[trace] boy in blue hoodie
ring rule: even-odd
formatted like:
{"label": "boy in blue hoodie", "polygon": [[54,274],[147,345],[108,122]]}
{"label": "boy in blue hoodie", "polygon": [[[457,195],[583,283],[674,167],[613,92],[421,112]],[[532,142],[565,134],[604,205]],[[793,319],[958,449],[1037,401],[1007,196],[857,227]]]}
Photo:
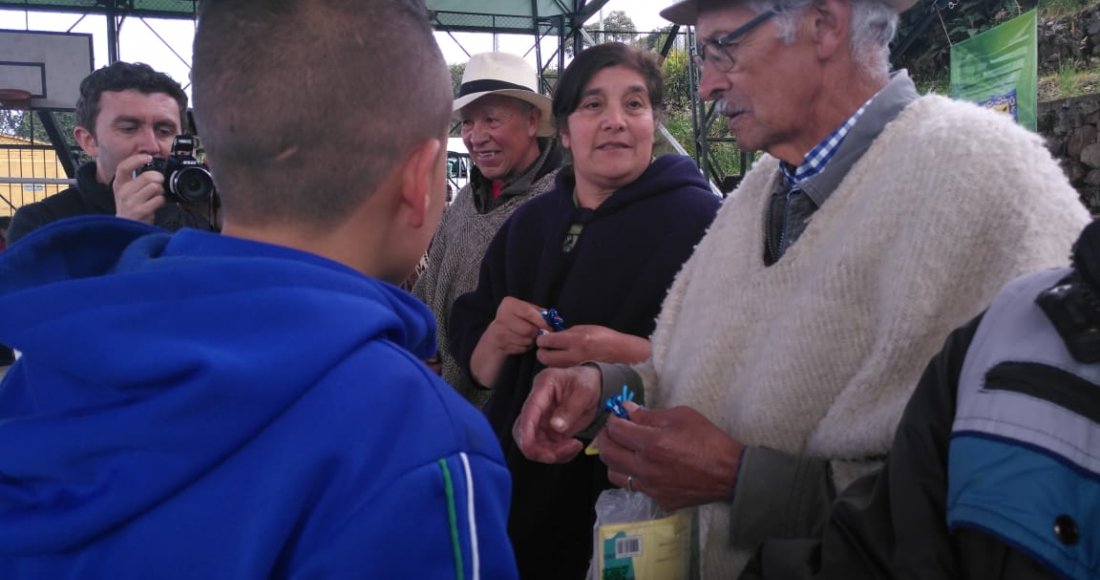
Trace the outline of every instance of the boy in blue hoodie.
{"label": "boy in blue hoodie", "polygon": [[243,0],[203,3],[194,48],[194,110],[223,203],[224,236],[187,229],[171,235],[142,223],[101,216],[73,218],[35,231],[0,257],[0,341],[24,353],[0,384],[0,578],[510,578],[516,574],[505,526],[511,485],[498,445],[484,418],[420,362],[434,354],[434,321],[425,306],[396,287],[422,256],[444,207],[445,145],[451,98],[450,78],[420,0]]}

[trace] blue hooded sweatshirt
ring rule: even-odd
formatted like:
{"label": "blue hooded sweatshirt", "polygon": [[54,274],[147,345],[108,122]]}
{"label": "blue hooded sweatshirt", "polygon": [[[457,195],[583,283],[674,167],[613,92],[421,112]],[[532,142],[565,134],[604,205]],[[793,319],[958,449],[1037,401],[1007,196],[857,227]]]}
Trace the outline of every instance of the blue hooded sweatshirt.
{"label": "blue hooded sweatshirt", "polygon": [[140,223],[99,216],[71,219],[38,230],[0,255],[0,340],[23,353],[0,385],[0,578],[512,578],[517,572],[505,529],[511,485],[498,443],[484,418],[419,361],[434,353],[434,322],[429,310],[405,292],[321,257],[286,248],[190,230],[170,235]]}

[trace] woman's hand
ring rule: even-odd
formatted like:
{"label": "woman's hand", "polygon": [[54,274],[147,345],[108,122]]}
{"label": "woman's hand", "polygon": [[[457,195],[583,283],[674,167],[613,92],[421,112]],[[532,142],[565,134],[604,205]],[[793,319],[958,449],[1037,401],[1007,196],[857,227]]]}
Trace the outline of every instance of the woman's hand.
{"label": "woman's hand", "polygon": [[532,348],[540,331],[549,331],[550,327],[540,314],[543,308],[513,297],[505,297],[498,307],[495,317],[482,335],[471,356],[470,366],[471,374],[476,381],[483,386],[491,388],[496,381],[504,361],[509,356],[523,353]]}
{"label": "woman's hand", "polygon": [[549,333],[537,338],[536,343],[538,347],[537,358],[546,367],[564,368],[590,361],[596,361],[610,363],[633,363],[640,362],[650,357],[651,350],[649,341],[644,338],[623,333],[598,325],[578,325],[559,332]]}

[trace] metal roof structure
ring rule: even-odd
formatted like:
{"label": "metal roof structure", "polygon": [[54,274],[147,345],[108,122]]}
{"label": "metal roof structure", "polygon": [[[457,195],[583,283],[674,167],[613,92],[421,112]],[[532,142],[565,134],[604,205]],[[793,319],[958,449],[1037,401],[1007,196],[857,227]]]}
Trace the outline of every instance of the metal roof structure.
{"label": "metal roof structure", "polygon": [[[536,62],[544,92],[550,92],[544,73],[550,68],[561,70],[564,66],[566,48],[570,43],[579,50],[584,22],[603,7],[610,0],[424,0],[432,14],[434,29],[445,32],[471,32],[532,35]],[[106,21],[107,63],[119,61],[119,35],[122,24],[127,18],[151,18],[195,20],[199,0],[0,0],[0,10],[11,10],[81,14],[85,16],[102,16]],[[550,55],[543,54],[542,39],[556,38],[556,49]],[[42,120],[48,131],[55,124],[47,112],[40,112]],[[68,160],[71,152],[58,150],[59,156]]]}
{"label": "metal roof structure", "polygon": [[[448,33],[461,32],[532,35],[540,76],[550,66],[556,64],[559,70],[563,67],[567,43],[572,43],[574,49],[580,50],[584,22],[599,11],[610,0],[424,0],[432,15],[434,29]],[[46,12],[73,13],[104,16],[107,21],[107,62],[119,61],[119,28],[127,17],[195,20],[199,0],[0,0],[0,9]],[[557,37],[557,50],[549,55],[542,55],[541,39]]]}
{"label": "metal roof structure", "polygon": [[[543,91],[549,93],[551,88],[545,77],[548,70],[563,70],[568,46],[574,54],[583,48],[584,23],[611,0],[424,0],[432,15],[434,29],[447,33],[462,32],[532,35],[534,51]],[[108,62],[119,61],[119,29],[127,17],[195,20],[199,0],[0,0],[0,10],[70,13],[102,16],[106,19]],[[705,173],[720,185],[725,179],[716,169],[710,158],[710,141],[706,130],[714,121],[713,111],[707,111],[696,94],[697,71],[692,70],[693,130],[695,138],[695,156]],[[49,113],[44,111],[38,113],[51,136],[60,135]],[[543,54],[542,40],[556,37],[556,49],[549,54]],[[662,126],[662,133],[677,150],[689,155]],[[65,145],[57,145],[59,156],[66,159],[73,157]],[[662,55],[667,54],[671,46],[671,39],[661,50]],[[670,36],[674,37],[678,30],[676,26]],[[743,154],[741,167],[746,166]]]}
{"label": "metal roof structure", "polygon": [[[573,37],[586,20],[601,9],[610,0],[425,0],[433,15],[436,30],[451,32],[484,32],[510,34],[533,34],[539,37],[554,35],[563,39]],[[108,42],[117,57],[117,24],[128,16],[194,20],[199,0],[0,0],[0,9],[79,13],[103,15],[114,21],[114,26],[108,25],[108,34],[116,37],[114,42]],[[110,63],[118,59],[109,57]]]}
{"label": "metal roof structure", "polygon": [[[594,0],[590,2],[574,0],[425,0],[428,8],[436,12],[452,15],[441,19],[440,24],[457,30],[470,31],[524,32],[532,30],[532,21],[559,16],[592,16],[607,0]],[[2,0],[0,8],[5,9],[70,12],[143,16],[148,17],[193,19],[199,0]]]}

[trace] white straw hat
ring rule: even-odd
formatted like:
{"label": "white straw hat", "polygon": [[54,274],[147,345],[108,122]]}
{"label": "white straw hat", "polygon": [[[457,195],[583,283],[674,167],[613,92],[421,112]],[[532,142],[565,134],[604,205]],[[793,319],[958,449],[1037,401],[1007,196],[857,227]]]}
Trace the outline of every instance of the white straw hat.
{"label": "white straw hat", "polygon": [[519,56],[501,52],[490,52],[473,55],[465,68],[458,94],[453,103],[452,112],[457,113],[464,107],[480,98],[490,95],[499,95],[511,97],[530,103],[541,111],[541,117],[537,135],[542,136],[550,136],[554,134],[550,98],[538,92],[538,78],[535,69]]}

